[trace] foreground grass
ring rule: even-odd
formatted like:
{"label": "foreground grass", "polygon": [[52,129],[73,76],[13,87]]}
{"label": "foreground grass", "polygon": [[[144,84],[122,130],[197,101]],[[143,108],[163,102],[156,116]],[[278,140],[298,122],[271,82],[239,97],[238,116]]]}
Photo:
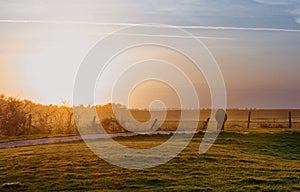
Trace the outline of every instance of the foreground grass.
{"label": "foreground grass", "polygon": [[[251,132],[247,135],[231,132],[223,132],[210,150],[204,155],[198,155],[198,149],[203,135],[196,135],[188,147],[178,156],[167,163],[155,168],[140,170],[132,170],[124,169],[111,165],[95,156],[83,142],[63,143],[4,149],[0,149],[0,184],[10,182],[20,182],[18,186],[2,187],[0,191],[55,191],[59,190],[70,191],[87,191],[91,190],[102,191],[188,191],[200,190],[205,191],[295,191],[300,190],[300,133],[296,131],[266,132]],[[158,144],[169,136],[138,136],[127,138],[117,138],[118,142],[137,148],[143,146],[147,147]]]}

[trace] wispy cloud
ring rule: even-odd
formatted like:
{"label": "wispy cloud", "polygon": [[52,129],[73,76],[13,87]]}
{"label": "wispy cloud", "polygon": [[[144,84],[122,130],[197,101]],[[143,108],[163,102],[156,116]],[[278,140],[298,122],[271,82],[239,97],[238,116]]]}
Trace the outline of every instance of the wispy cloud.
{"label": "wispy cloud", "polygon": [[299,5],[298,9],[292,11],[292,15],[293,14],[297,16],[296,21],[296,23],[300,24],[300,3],[299,1]]}
{"label": "wispy cloud", "polygon": [[292,0],[253,0],[259,3],[265,4],[276,5],[287,5],[292,4],[296,1]]}
{"label": "wispy cloud", "polygon": [[299,12],[300,8],[300,1],[298,0],[254,0],[254,1],[262,4],[275,5],[280,5],[282,6],[287,5],[291,5],[293,6],[292,10],[288,11],[291,12],[289,13],[295,16],[296,17],[295,22],[296,20],[296,23],[300,24],[300,10]]}

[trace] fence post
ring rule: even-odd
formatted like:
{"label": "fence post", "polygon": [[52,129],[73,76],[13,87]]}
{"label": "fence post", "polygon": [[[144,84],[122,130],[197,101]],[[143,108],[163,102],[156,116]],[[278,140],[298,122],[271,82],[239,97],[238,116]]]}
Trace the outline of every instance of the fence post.
{"label": "fence post", "polygon": [[292,119],[291,112],[289,112],[289,128],[292,128]]}
{"label": "fence post", "polygon": [[157,123],[157,119],[155,119],[150,129],[151,132],[153,132],[153,129],[156,123]]}
{"label": "fence post", "polygon": [[96,126],[96,116],[93,117],[92,127],[95,128]]}
{"label": "fence post", "polygon": [[209,121],[210,119],[210,117],[208,117],[204,124],[203,129],[206,129]]}
{"label": "fence post", "polygon": [[248,114],[248,120],[247,127],[249,130],[250,126],[251,114],[250,110]]}
{"label": "fence post", "polygon": [[29,135],[32,125],[32,114],[29,114],[28,121],[28,133]]}

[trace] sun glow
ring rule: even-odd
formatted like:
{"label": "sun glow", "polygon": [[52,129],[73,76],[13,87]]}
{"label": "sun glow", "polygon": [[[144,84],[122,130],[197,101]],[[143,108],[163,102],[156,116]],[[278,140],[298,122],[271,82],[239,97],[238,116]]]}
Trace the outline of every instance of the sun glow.
{"label": "sun glow", "polygon": [[87,29],[73,28],[51,28],[39,33],[33,43],[33,49],[26,56],[24,69],[26,72],[26,76],[23,83],[26,84],[26,88],[30,90],[33,97],[44,103],[59,103],[61,99],[65,99],[70,102],[72,99],[72,90],[77,70],[87,51],[93,44],[98,39],[91,35]]}

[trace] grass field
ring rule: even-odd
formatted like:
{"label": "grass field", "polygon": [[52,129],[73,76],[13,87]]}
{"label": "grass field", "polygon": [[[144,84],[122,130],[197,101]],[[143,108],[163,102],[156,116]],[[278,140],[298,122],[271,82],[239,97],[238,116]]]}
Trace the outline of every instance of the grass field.
{"label": "grass field", "polygon": [[[266,130],[262,129],[243,134],[238,132],[228,131],[222,132],[213,146],[205,155],[199,155],[198,150],[203,134],[197,134],[187,148],[178,156],[167,163],[157,167],[143,170],[133,170],[116,167],[102,160],[92,153],[83,142],[61,143],[23,147],[0,149],[0,184],[11,182],[20,182],[15,186],[1,186],[0,191],[86,191],[94,190],[99,191],[193,191],[197,190],[206,191],[300,191],[300,132],[294,129],[272,129]],[[169,137],[161,135],[159,136],[140,136],[117,138],[117,142],[133,147],[149,146],[156,145]]]}

